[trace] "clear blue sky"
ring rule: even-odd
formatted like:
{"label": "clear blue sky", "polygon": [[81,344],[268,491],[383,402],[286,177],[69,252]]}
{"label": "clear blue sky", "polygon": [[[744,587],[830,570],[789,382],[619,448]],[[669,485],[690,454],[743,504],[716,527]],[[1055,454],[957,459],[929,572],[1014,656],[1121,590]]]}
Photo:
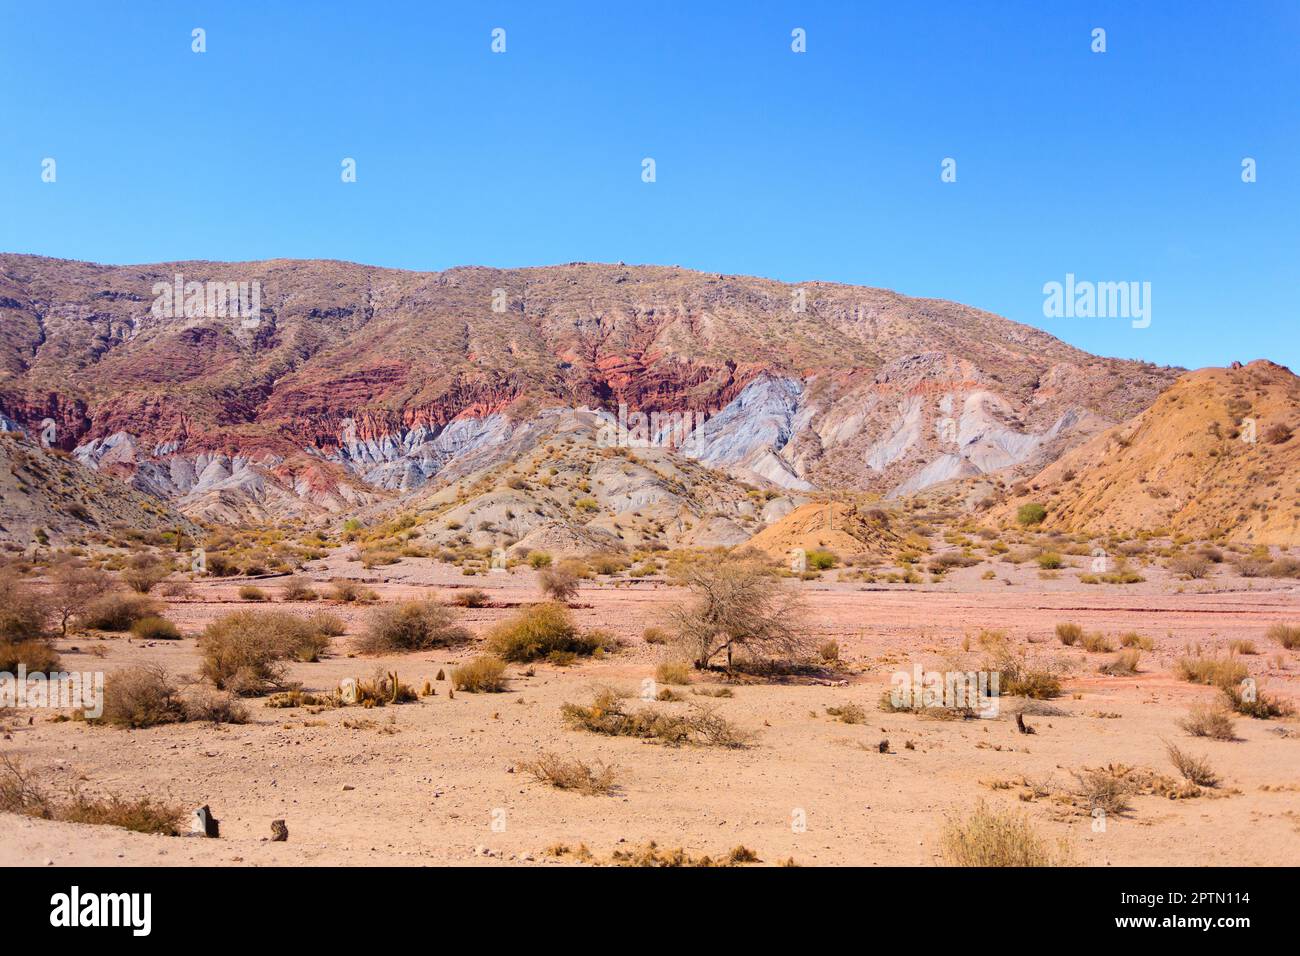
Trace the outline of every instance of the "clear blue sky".
{"label": "clear blue sky", "polygon": [[[867,284],[967,303],[1039,326],[1089,351],[1194,367],[1265,356],[1300,369],[1300,1],[1070,3],[1056,0],[778,3],[639,2],[415,3],[382,2],[77,3],[0,0],[0,250],[118,263],[203,258],[327,257],[428,271],[465,263],[515,267],[580,260],[675,264],[711,271]],[[1071,273],[1090,280],[1151,282],[1152,325],[1135,330],[1126,319],[1044,319],[1042,285]],[[357,159],[358,183],[340,183],[342,158]],[[191,28],[206,28],[208,53],[191,53]],[[1241,183],[1241,159],[1257,159],[1258,183]],[[790,52],[792,28],[807,29],[807,54]],[[957,183],[940,182],[942,158],[957,159]],[[1090,52],[1090,31],[1107,29],[1107,53]],[[41,183],[42,158],[57,159],[57,183]],[[493,27],[507,30],[504,56],[489,51]],[[657,160],[657,183],[641,182],[642,158]]]}

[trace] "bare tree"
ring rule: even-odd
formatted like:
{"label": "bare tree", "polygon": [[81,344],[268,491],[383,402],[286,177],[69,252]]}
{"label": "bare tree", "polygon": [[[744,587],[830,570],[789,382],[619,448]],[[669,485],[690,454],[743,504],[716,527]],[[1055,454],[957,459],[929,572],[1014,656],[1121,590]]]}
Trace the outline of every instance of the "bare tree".
{"label": "bare tree", "polygon": [[66,636],[70,619],[83,613],[90,603],[113,589],[113,582],[109,575],[97,569],[89,567],[76,560],[65,560],[55,566],[51,573],[52,588],[49,597],[51,607],[59,621],[61,634]]}
{"label": "bare tree", "polygon": [[734,651],[739,648],[759,657],[792,660],[809,651],[811,638],[803,628],[805,608],[799,592],[782,584],[764,560],[741,555],[717,561],[695,561],[677,572],[677,578],[693,591],[694,599],[689,605],[670,612],[670,621],[680,643],[689,649],[696,668],[707,668],[714,657],[725,651],[728,667],[732,667]]}

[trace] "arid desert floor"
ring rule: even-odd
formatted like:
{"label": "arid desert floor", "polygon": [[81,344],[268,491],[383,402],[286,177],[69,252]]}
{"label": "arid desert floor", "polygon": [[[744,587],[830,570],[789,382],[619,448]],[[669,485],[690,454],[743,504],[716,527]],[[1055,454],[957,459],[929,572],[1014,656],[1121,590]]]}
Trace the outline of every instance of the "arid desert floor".
{"label": "arid desert floor", "polygon": [[[626,643],[618,653],[568,666],[512,664],[506,693],[450,695],[436,674],[476,655],[476,648],[370,657],[351,653],[370,607],[329,605],[349,626],[322,662],[291,664],[290,677],[309,691],[332,691],[342,679],[391,670],[416,688],[430,680],[436,693],[401,706],[273,709],[252,698],[246,725],[184,723],[127,731],[25,712],[4,717],[3,750],[49,783],[128,795],[155,795],[193,807],[208,805],[221,824],[220,839],[168,837],[0,814],[0,863],[7,865],[564,865],[580,858],[599,862],[645,842],[716,856],[743,844],[768,865],[939,865],[939,835],[947,818],[967,814],[979,803],[1022,810],[1042,835],[1065,844],[1082,865],[1284,865],[1300,860],[1300,720],[1235,718],[1237,741],[1192,738],[1178,725],[1190,706],[1216,699],[1217,690],[1177,679],[1172,665],[1192,645],[1207,655],[1226,654],[1231,640],[1250,640],[1259,653],[1243,658],[1263,690],[1300,702],[1300,653],[1271,644],[1264,632],[1274,622],[1300,623],[1300,589],[1294,581],[1179,582],[1157,578],[1140,585],[1101,588],[1024,576],[991,582],[964,568],[938,586],[906,589],[820,581],[801,582],[818,636],[840,643],[840,665],[827,673],[766,682],[699,675],[666,710],[706,702],[753,738],[744,748],[677,747],[568,729],[559,714],[562,703],[590,701],[594,687],[625,688],[635,699],[665,653],[641,636],[687,593],[662,581],[583,584],[572,611],[582,626],[609,628]],[[877,709],[896,671],[976,665],[981,630],[1002,630],[1015,648],[1063,672],[1064,693],[1049,702],[1004,698],[994,719],[946,720]],[[198,581],[191,597],[168,601],[166,614],[187,636],[178,642],[75,635],[57,644],[66,670],[112,670],[135,663],[158,663],[177,676],[198,671],[195,636],[212,618],[239,607],[239,579]],[[488,592],[491,606],[456,611],[476,635],[540,595],[530,568],[466,579],[447,565],[412,561],[361,575],[385,602],[414,596],[444,600],[472,585]],[[1111,635],[1135,631],[1155,642],[1133,677],[1105,677],[1097,669],[1109,656],[1059,644],[1053,630],[1062,620]],[[1099,821],[1073,795],[1075,770],[1130,766],[1157,782],[1132,796],[1130,809]],[[614,766],[618,785],[613,795],[591,796],[554,789],[520,768],[544,751]],[[1166,752],[1167,742],[1208,760],[1221,782],[1172,799],[1158,781],[1177,777]],[[341,559],[311,564],[306,576],[323,583],[344,572]],[[844,723],[826,712],[850,703],[866,708],[865,723]],[[270,823],[281,818],[289,828],[288,842],[270,842]],[[732,697],[698,697],[692,691],[724,686]],[[1023,710],[1032,734],[1019,733],[1014,715]],[[274,606],[306,612],[331,602]]]}

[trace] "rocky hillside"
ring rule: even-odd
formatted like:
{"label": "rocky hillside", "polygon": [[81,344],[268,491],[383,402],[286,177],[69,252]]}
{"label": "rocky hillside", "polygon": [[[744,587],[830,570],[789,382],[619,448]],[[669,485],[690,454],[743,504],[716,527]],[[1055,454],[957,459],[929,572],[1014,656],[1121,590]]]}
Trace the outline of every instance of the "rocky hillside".
{"label": "rocky hillside", "polygon": [[160,500],[131,488],[112,477],[85,468],[64,453],[46,449],[18,434],[0,434],[0,540],[25,547],[40,544],[80,544],[96,538],[103,540],[144,532],[173,532],[178,529],[191,538],[199,534],[198,527]]}
{"label": "rocky hillside", "polygon": [[1222,534],[1236,541],[1295,546],[1300,539],[1300,378],[1283,367],[1264,360],[1241,366],[1203,369],[1184,375],[1147,410],[1064,455],[1031,480],[998,514],[1010,523],[1023,503],[1039,502],[1047,508],[1046,527],[1071,531],[1135,533],[1156,528],[1203,538]]}
{"label": "rocky hillside", "polygon": [[1069,447],[1147,407],[1176,374],[1169,369],[1087,355],[1040,331],[955,303],[909,298],[883,290],[822,283],[798,285],[664,267],[583,264],[512,270],[467,267],[421,274],[331,261],[191,262],[119,267],[0,254],[0,428],[33,434],[52,421],[57,446],[192,515],[228,522],[355,511],[444,486],[449,479],[494,466],[542,439],[560,410],[604,410],[617,421],[621,404],[635,443],[637,415],[679,415],[674,424],[652,423],[648,444],[659,447],[688,414],[690,442],[672,441],[678,455],[762,487],[799,491],[840,487],[898,495],[945,480],[1004,470],[1031,473]]}

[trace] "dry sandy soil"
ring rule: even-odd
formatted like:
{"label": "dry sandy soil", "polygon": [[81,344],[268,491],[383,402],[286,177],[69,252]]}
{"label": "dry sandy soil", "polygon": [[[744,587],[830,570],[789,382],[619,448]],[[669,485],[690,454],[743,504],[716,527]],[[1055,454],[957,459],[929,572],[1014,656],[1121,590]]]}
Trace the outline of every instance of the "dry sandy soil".
{"label": "dry sandy soil", "polygon": [[[620,653],[565,669],[539,663],[530,678],[516,665],[506,694],[447,694],[447,682],[418,703],[374,709],[271,709],[254,699],[247,725],[182,724],[132,731],[12,717],[1,747],[56,787],[81,779],[90,790],[168,796],[190,807],[208,803],[221,822],[221,839],[173,838],[0,815],[0,864],[181,865],[556,864],[544,851],[554,843],[585,844],[599,858],[646,841],[716,855],[744,843],[769,865],[791,858],[803,865],[926,865],[940,863],[939,836],[947,814],[965,814],[981,799],[999,808],[1022,808],[1043,835],[1066,841],[1083,865],[1283,865],[1300,860],[1300,721],[1237,719],[1236,743],[1191,738],[1177,724],[1191,704],[1215,699],[1216,691],[1176,680],[1171,665],[1189,643],[1223,654],[1230,639],[1252,639],[1260,653],[1245,659],[1265,690],[1300,701],[1300,653],[1284,651],[1263,635],[1273,621],[1300,623],[1300,591],[1295,582],[1225,579],[1184,585],[1158,576],[1142,585],[1088,587],[1068,575],[1048,581],[1027,570],[998,567],[999,580],[982,581],[977,567],[954,572],[943,585],[903,588],[804,582],[817,632],[839,641],[844,668],[833,680],[733,685],[734,696],[716,701],[720,713],[755,736],[746,749],[678,748],[569,730],[560,719],[560,704],[588,700],[593,685],[610,684],[636,692],[664,654],[640,636],[686,593],[661,583],[584,585],[574,613],[582,625],[611,628],[628,643]],[[1068,669],[1057,713],[1028,717],[1035,735],[1019,735],[1013,718],[1020,702],[1006,698],[996,720],[944,721],[878,711],[875,704],[895,671],[978,657],[961,646],[983,628],[1004,629],[1017,647]],[[1164,741],[1207,757],[1224,782],[1190,800],[1144,795],[1097,833],[1087,812],[1050,797],[1024,801],[1021,788],[991,785],[1025,776],[1067,789],[1077,768],[1124,763],[1172,774]],[[107,670],[139,662],[162,663],[178,675],[197,671],[194,635],[208,620],[239,605],[234,580],[200,583],[194,599],[170,602],[168,614],[191,637],[148,645],[120,637],[61,643],[66,669]],[[310,690],[332,690],[342,678],[390,668],[416,687],[476,650],[368,658],[349,654],[368,608],[334,606],[350,627],[323,662],[292,665],[291,676]],[[411,595],[449,598],[456,587],[483,587],[496,605],[517,605],[539,597],[531,570],[465,579],[454,569],[414,559],[369,577],[385,601]],[[1059,645],[1052,628],[1065,619],[1111,634],[1134,630],[1155,640],[1136,677],[1104,677],[1096,669],[1106,656]],[[613,796],[582,796],[540,784],[516,766],[544,751],[616,764],[621,786]],[[512,611],[499,606],[457,613],[477,633]],[[869,709],[866,724],[844,724],[827,715],[825,708],[853,702]],[[338,560],[313,566],[310,576],[324,582],[346,567]],[[269,843],[270,821],[287,820],[289,842]],[[806,831],[791,825],[802,810]]]}

